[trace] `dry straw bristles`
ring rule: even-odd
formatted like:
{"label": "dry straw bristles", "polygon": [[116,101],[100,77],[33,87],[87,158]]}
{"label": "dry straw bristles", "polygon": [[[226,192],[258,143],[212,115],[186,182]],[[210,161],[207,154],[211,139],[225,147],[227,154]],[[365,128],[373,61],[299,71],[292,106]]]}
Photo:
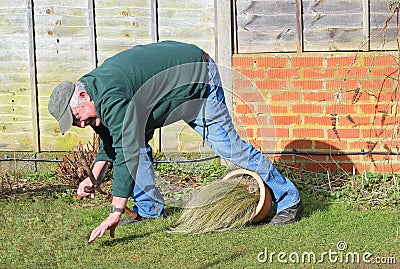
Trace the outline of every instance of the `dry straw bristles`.
{"label": "dry straw bristles", "polygon": [[219,180],[211,184],[200,189],[193,194],[182,214],[176,222],[172,231],[180,233],[196,234],[200,234],[208,232],[219,232],[234,229],[239,229],[251,221],[255,214],[257,205],[260,199],[259,190],[257,187],[257,182],[249,176],[243,176],[239,177],[235,177]]}

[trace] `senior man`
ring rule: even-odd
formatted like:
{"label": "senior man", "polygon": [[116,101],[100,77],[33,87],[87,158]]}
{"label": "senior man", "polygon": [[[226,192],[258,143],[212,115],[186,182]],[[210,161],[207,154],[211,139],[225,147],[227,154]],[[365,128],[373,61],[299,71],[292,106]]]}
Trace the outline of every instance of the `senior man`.
{"label": "senior man", "polygon": [[[92,172],[96,177],[106,161],[113,161],[112,209],[109,215],[90,235],[89,243],[102,236],[109,229],[112,238],[129,196],[135,200],[134,210],[140,217],[153,218],[163,215],[164,203],[162,196],[154,185],[151,148],[148,144],[153,135],[155,129],[179,120],[183,120],[203,137],[216,154],[243,168],[257,172],[271,190],[276,214],[269,224],[279,226],[293,223],[298,220],[304,208],[297,189],[291,181],[280,174],[266,158],[249,143],[241,139],[236,132],[226,105],[218,71],[215,63],[209,55],[195,45],[171,41],[166,41],[158,43],[136,46],[107,59],[104,63],[74,83],[66,81],[57,86],[50,97],[48,108],[50,112],[59,122],[61,133],[64,134],[72,125],[84,128],[89,125],[99,134],[102,141]],[[78,195],[87,196],[91,194],[85,192],[85,187],[91,185],[90,179],[86,179],[79,184]]]}

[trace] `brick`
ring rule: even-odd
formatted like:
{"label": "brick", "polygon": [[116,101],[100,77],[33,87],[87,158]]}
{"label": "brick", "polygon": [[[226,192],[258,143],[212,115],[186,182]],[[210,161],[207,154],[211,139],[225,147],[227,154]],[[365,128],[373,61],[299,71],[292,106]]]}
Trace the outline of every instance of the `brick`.
{"label": "brick", "polygon": [[334,104],[336,105],[330,105],[326,106],[326,114],[330,114],[328,115],[335,114],[352,114],[356,113],[356,110],[357,106],[355,105],[349,104],[351,105],[343,104],[341,106],[338,104]]}
{"label": "brick", "polygon": [[269,137],[267,138],[275,137],[276,135],[276,129],[271,127],[267,128],[269,127],[265,127],[263,128],[257,128],[257,137]]}
{"label": "brick", "polygon": [[368,68],[363,68],[353,67],[349,69],[339,69],[337,70],[338,74],[339,77],[343,77],[350,78],[350,77],[354,78],[363,78],[367,76],[369,71],[368,72]]}
{"label": "brick", "polygon": [[[275,151],[275,147],[273,145],[272,146],[270,141],[268,141],[262,140],[258,140],[257,142],[259,146],[259,150],[263,152],[267,152],[268,150],[268,152]],[[269,159],[272,157],[268,156]]]}
{"label": "brick", "polygon": [[[357,129],[345,129],[337,128],[338,133],[340,138],[342,139],[353,138],[359,138],[360,136],[360,131]],[[336,134],[334,133],[332,129],[331,128],[328,132],[328,138],[337,138]]]}
{"label": "brick", "polygon": [[276,137],[280,137],[287,138],[289,135],[289,130],[286,128],[275,128],[276,133]]}
{"label": "brick", "polygon": [[386,113],[389,108],[388,105],[382,104],[360,104],[359,106],[362,113],[369,114],[382,113]]}
{"label": "brick", "polygon": [[286,67],[288,63],[288,59],[286,58],[273,58],[268,57],[264,58],[257,58],[256,61],[256,65],[259,67],[266,67],[277,68]]}
{"label": "brick", "polygon": [[387,172],[396,173],[400,172],[400,164],[376,164],[376,172]]}
{"label": "brick", "polygon": [[242,102],[260,102],[264,103],[265,101],[264,97],[260,94],[260,93],[252,91],[254,92],[245,92],[238,94],[238,98],[240,98]]}
{"label": "brick", "polygon": [[235,113],[242,114],[254,114],[254,106],[252,105],[253,106],[247,105],[236,105],[235,109]]}
{"label": "brick", "polygon": [[279,90],[286,89],[288,86],[288,82],[285,80],[263,80],[261,81],[256,81],[256,84],[257,88],[261,89],[272,90]]}
{"label": "brick", "polygon": [[349,142],[349,148],[353,150],[354,151],[362,151],[360,150],[364,149],[364,151],[368,151],[368,147],[366,141],[357,141],[353,142]]}
{"label": "brick", "polygon": [[298,70],[293,68],[283,69],[279,68],[281,69],[271,69],[267,70],[267,77],[272,78],[298,78],[299,76],[299,72]]}
{"label": "brick", "polygon": [[315,149],[318,150],[325,150],[329,152],[329,151],[334,150],[342,150],[346,149],[347,145],[347,142],[339,141],[330,141],[328,142],[315,140]]}
{"label": "brick", "polygon": [[305,165],[305,169],[312,172],[330,171],[333,172],[337,171],[337,167],[335,163],[308,163]]}
{"label": "brick", "polygon": [[291,59],[291,63],[292,67],[311,67],[322,66],[323,62],[323,58],[317,57],[296,57]]}
{"label": "brick", "polygon": [[[356,163],[360,163],[358,162],[363,161],[364,156],[362,155],[356,154],[352,155],[354,154],[350,154],[345,156],[347,157],[349,161],[351,161],[356,168],[357,168],[357,167]],[[356,149],[352,150],[350,150],[350,152],[359,153],[360,151]],[[353,170],[351,169],[350,171],[352,172]]]}
{"label": "brick", "polygon": [[334,93],[322,91],[317,91],[319,92],[304,92],[303,95],[304,101],[312,101],[319,102],[331,100],[335,100],[333,99],[335,98]]}
{"label": "brick", "polygon": [[326,85],[326,89],[329,90],[336,90],[343,89],[347,90],[348,89],[356,89],[358,86],[358,81],[356,80],[348,80],[344,81],[335,79],[337,80],[327,80]]}
{"label": "brick", "polygon": [[[398,117],[390,116],[385,117],[381,116],[376,116],[373,121],[374,125],[385,126],[389,126],[389,128],[394,126],[397,124],[399,124],[400,120]],[[369,122],[372,123],[372,122],[371,118]]]}
{"label": "brick", "polygon": [[286,105],[259,105],[258,108],[257,112],[262,113],[266,113],[271,114],[269,113],[275,114],[279,114],[288,113],[288,106]]}
{"label": "brick", "polygon": [[323,82],[321,81],[303,80],[299,81],[293,81],[293,84],[294,88],[298,89],[309,90],[319,90],[323,88]]}
{"label": "brick", "polygon": [[370,99],[370,95],[366,92],[362,90],[358,90],[358,93],[356,90],[353,90],[349,91],[345,91],[341,93],[342,100],[346,101],[348,103],[356,103],[364,101],[369,101]]}
{"label": "brick", "polygon": [[362,136],[363,138],[372,139],[380,138],[381,139],[391,139],[393,136],[393,129],[382,129],[386,127],[383,127],[378,126],[373,129],[363,129],[362,132]]}
{"label": "brick", "polygon": [[387,76],[391,76],[395,75],[398,71],[398,68],[394,67],[388,67],[384,68],[373,68],[371,74],[374,77],[379,77],[383,78]]}
{"label": "brick", "polygon": [[372,67],[381,66],[397,66],[396,57],[392,56],[376,56],[374,57],[365,57],[364,60],[364,66],[374,66]]}
{"label": "brick", "polygon": [[268,117],[265,115],[258,115],[256,116],[257,126],[265,126],[273,124],[271,122],[271,121],[270,117]]}
{"label": "brick", "polygon": [[374,101],[378,101],[383,102],[388,101],[392,101],[396,100],[396,92],[390,91],[392,92],[382,92],[378,93],[378,91],[375,95],[375,97],[373,97]]}
{"label": "brick", "polygon": [[256,78],[265,78],[265,71],[260,69],[237,69],[235,70],[244,76],[251,79]]}
{"label": "brick", "polygon": [[303,70],[303,76],[306,78],[330,78],[334,77],[334,71],[333,69],[323,68],[308,68]]}
{"label": "brick", "polygon": [[254,136],[254,130],[252,129],[247,129],[245,130],[246,136],[246,137],[253,138]]}
{"label": "brick", "polygon": [[285,166],[287,166],[301,168],[301,164],[297,162],[294,162],[294,155],[284,154],[286,155],[279,155],[276,157],[277,161],[280,161],[285,163]]}
{"label": "brick", "polygon": [[379,155],[375,154],[377,155],[371,155],[371,156],[375,162],[375,164],[378,164],[378,162],[381,162],[382,165],[391,165],[387,162],[393,159],[393,157],[388,154]]}
{"label": "brick", "polygon": [[236,130],[239,136],[243,139],[248,140],[249,138],[253,138],[254,136],[254,130],[252,129],[246,128],[248,129],[242,129]]}
{"label": "brick", "polygon": [[378,79],[374,80],[365,80],[361,82],[361,85],[362,89],[368,90],[375,89],[377,90],[391,88],[393,87],[393,81],[390,79]]}
{"label": "brick", "polygon": [[273,118],[275,126],[276,125],[287,125],[287,126],[295,124],[300,124],[301,121],[300,116],[274,116]]}
{"label": "brick", "polygon": [[327,61],[329,67],[336,66],[342,67],[345,66],[349,66],[355,61],[355,57],[336,57],[332,58],[328,58]]}
{"label": "brick", "polygon": [[273,93],[272,96],[272,101],[289,101],[287,102],[294,101],[301,101],[301,93],[299,92],[291,92],[285,91],[287,92],[279,93]]}
{"label": "brick", "polygon": [[313,155],[309,154],[311,155],[300,155],[296,156],[296,160],[298,161],[302,160],[301,161],[308,163],[312,163],[317,162],[319,163],[322,162],[326,162],[328,159],[330,157],[324,154],[319,155],[315,154]]}
{"label": "brick", "polygon": [[374,147],[374,151],[377,151],[386,152],[390,151],[390,147],[391,148],[387,143],[383,143],[383,141],[387,141],[391,138],[387,139],[382,137],[380,138],[380,142],[376,144],[375,149]]}
{"label": "brick", "polygon": [[[348,155],[340,154],[335,154],[335,152],[331,152],[333,153],[328,156],[328,161],[342,162],[345,163],[351,163],[351,161]],[[336,152],[338,152],[337,150]]]}
{"label": "brick", "polygon": [[304,116],[304,125],[314,125],[325,126],[329,126],[330,129],[332,123],[331,116],[306,116],[308,115]]}
{"label": "brick", "polygon": [[351,162],[348,162],[344,163],[343,161],[339,161],[338,163],[337,161],[337,169],[341,171],[347,172],[351,172],[353,171],[353,167],[355,165]]}
{"label": "brick", "polygon": [[324,136],[324,130],[322,129],[317,129],[309,128],[305,127],[307,128],[295,129],[293,131],[293,137],[304,138],[323,138]]}
{"label": "brick", "polygon": [[255,117],[243,116],[239,116],[235,118],[237,119],[237,125],[242,125],[247,126],[254,125],[258,125],[257,119]]}
{"label": "brick", "polygon": [[324,109],[322,105],[310,104],[301,104],[295,105],[291,105],[292,111],[292,113],[296,113],[313,114],[322,114]]}
{"label": "brick", "polygon": [[383,147],[384,150],[389,151],[397,152],[398,154],[398,150],[400,146],[400,141],[393,141],[390,137],[389,142],[387,139],[387,142],[383,143],[382,147]]}
{"label": "brick", "polygon": [[305,149],[310,150],[312,147],[312,141],[310,140],[282,140],[281,143],[281,148],[283,148],[287,151]]}
{"label": "brick", "polygon": [[262,126],[273,126],[270,121],[271,121],[268,117],[264,116],[255,116],[250,114],[244,115],[238,114],[234,114],[235,124],[235,128],[239,129],[242,128],[252,128],[256,128]]}
{"label": "brick", "polygon": [[[355,126],[353,125],[360,126],[370,126],[371,124],[371,117],[369,116],[357,116],[357,114],[355,115],[350,115],[351,119],[351,120],[348,117],[350,116],[346,116],[344,115],[339,117],[339,122],[336,124],[339,126]],[[352,119],[355,123],[354,123],[351,121]]]}
{"label": "brick", "polygon": [[233,86],[235,90],[250,89],[254,88],[253,87],[253,83],[249,80],[243,79],[239,79],[241,80],[234,80],[233,82]]}
{"label": "brick", "polygon": [[232,66],[235,67],[250,67],[254,66],[254,59],[250,57],[232,57]]}

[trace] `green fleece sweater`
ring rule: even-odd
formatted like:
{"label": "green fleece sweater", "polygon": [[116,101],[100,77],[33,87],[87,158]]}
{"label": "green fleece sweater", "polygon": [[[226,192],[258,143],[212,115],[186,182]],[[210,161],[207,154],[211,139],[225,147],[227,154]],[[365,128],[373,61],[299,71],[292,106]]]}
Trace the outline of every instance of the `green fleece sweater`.
{"label": "green fleece sweater", "polygon": [[139,159],[139,148],[145,147],[144,138],[145,130],[151,130],[184,118],[190,114],[199,113],[197,105],[184,105],[189,101],[203,98],[206,91],[206,82],[208,67],[204,53],[201,49],[193,45],[170,41],[165,41],[159,43],[137,46],[117,54],[107,60],[100,66],[79,79],[85,86],[87,92],[94,102],[97,114],[102,122],[102,126],[93,128],[100,136],[102,140],[101,146],[96,161],[107,160],[113,162],[113,196],[128,198],[132,192]]}

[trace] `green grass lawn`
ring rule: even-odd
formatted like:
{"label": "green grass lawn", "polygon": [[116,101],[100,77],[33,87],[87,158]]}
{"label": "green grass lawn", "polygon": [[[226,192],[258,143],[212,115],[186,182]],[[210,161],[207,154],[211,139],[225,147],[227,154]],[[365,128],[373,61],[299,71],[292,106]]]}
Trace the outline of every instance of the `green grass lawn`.
{"label": "green grass lawn", "polygon": [[[366,206],[337,199],[321,199],[321,195],[301,188],[305,209],[302,220],[295,224],[283,227],[270,227],[265,223],[245,227],[240,230],[220,233],[210,233],[194,236],[170,233],[169,229],[174,220],[179,216],[179,209],[167,208],[168,217],[164,219],[146,220],[136,224],[117,228],[115,239],[110,238],[108,234],[91,244],[87,243],[90,233],[108,214],[108,204],[98,196],[94,201],[86,200],[78,202],[72,191],[61,187],[55,188],[50,193],[44,185],[40,191],[27,192],[14,198],[1,199],[0,238],[0,268],[240,268],[400,268],[400,209],[396,206],[392,207],[380,206]],[[376,264],[377,260],[387,264]]]}

